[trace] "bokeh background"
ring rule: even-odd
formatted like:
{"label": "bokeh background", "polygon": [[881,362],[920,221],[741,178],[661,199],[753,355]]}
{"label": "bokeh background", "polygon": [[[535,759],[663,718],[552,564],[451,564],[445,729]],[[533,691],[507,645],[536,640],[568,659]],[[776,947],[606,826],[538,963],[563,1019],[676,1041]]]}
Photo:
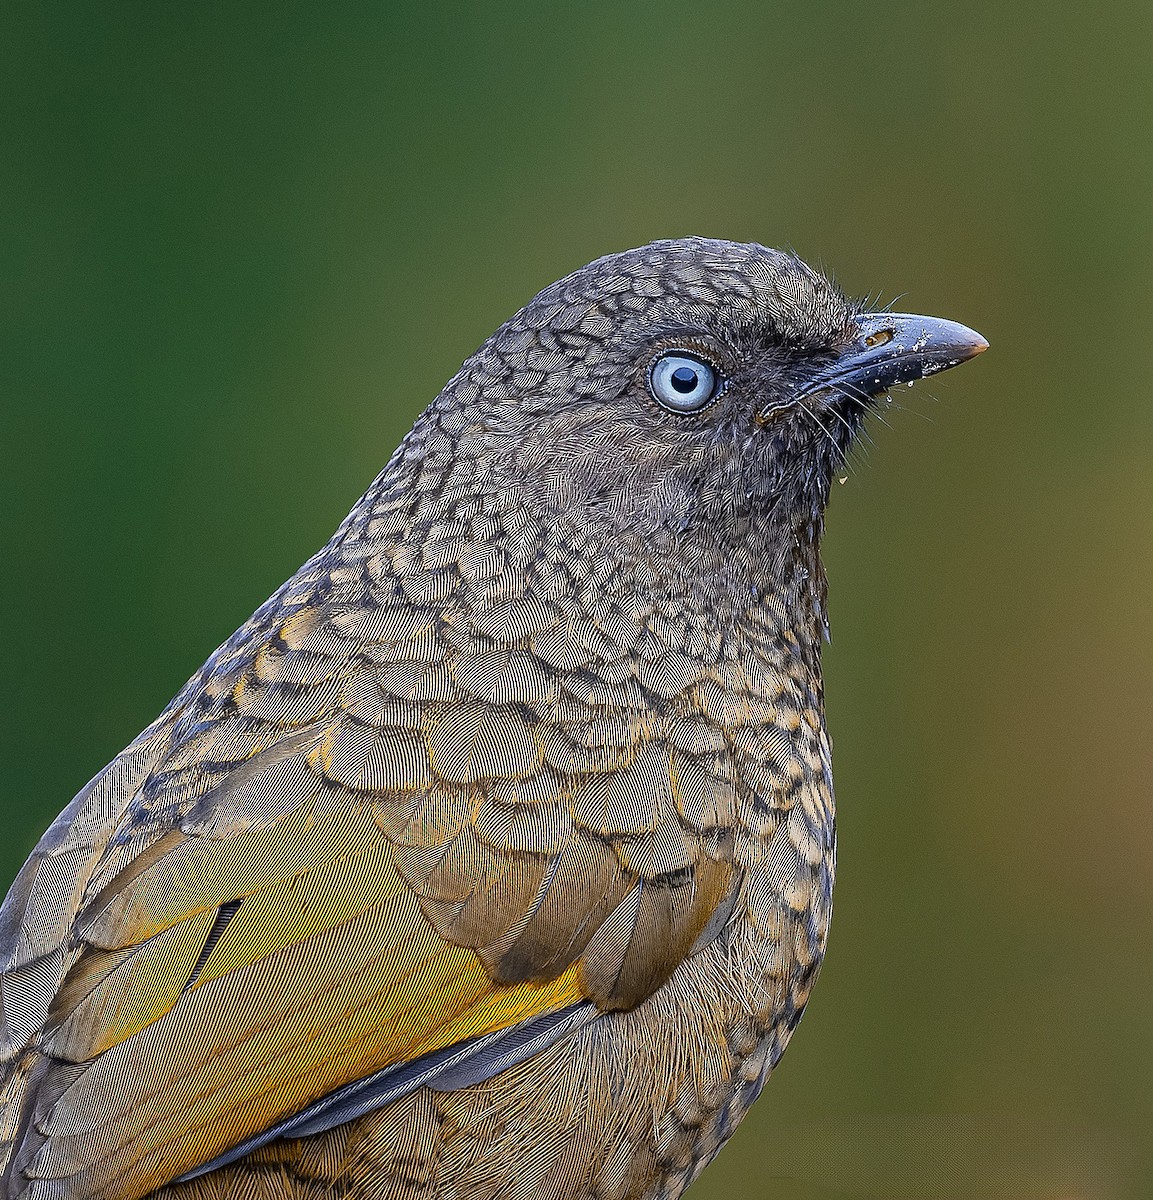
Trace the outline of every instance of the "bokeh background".
{"label": "bokeh background", "polygon": [[805,1021],[764,1098],[692,1194],[707,1197],[1089,1200],[1153,1196],[1153,834],[1150,826],[1153,363],[1153,9],[1146,3],[765,3],[347,4],[10,4],[0,19],[0,206],[3,600],[2,874],[9,878],[57,809],[158,711],[210,650],[330,534],[418,412],[486,334],[541,287],[603,252],[689,232],[789,246],[833,270],[846,290],[966,321],[993,343],[981,361],[899,395],[834,498],[827,544],[833,631],[826,676],[840,806],[840,875],[830,956]]}

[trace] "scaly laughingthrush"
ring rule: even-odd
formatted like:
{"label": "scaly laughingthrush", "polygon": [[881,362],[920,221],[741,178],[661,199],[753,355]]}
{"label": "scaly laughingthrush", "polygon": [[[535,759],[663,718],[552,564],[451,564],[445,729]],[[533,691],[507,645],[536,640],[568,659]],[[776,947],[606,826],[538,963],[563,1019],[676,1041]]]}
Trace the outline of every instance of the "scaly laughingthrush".
{"label": "scaly laughingthrush", "polygon": [[334,536],[188,682],[163,715],[75,797],[34,850],[2,909],[3,1195],[11,1200],[293,1198],[600,1200],[678,1196],[732,1133],[796,1028],[823,954],[833,885],[834,815],[820,666],[826,598],[818,550],[829,486],[876,394],[972,357],[986,344],[965,326],[920,316],[864,312],[794,256],[762,247],[687,238],[603,258],[548,288],[482,345],[430,406]]}

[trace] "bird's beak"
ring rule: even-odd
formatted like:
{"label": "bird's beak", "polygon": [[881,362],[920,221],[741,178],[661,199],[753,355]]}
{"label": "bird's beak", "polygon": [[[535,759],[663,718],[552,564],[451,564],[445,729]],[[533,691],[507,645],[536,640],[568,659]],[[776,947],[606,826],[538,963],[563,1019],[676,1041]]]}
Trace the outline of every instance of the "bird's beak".
{"label": "bird's beak", "polygon": [[855,318],[856,335],[851,345],[836,358],[804,381],[800,393],[801,398],[829,388],[859,399],[876,396],[901,383],[908,383],[960,364],[989,348],[986,340],[973,330],[953,321],[919,315],[881,312],[862,314]]}

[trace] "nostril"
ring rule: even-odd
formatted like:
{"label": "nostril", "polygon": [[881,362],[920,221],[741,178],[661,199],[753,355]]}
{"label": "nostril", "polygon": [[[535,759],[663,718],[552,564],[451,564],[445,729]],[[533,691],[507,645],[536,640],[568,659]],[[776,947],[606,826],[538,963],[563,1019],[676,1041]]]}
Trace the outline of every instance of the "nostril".
{"label": "nostril", "polygon": [[873,348],[884,345],[892,341],[895,335],[895,331],[890,328],[882,328],[867,335],[863,340],[866,347]]}

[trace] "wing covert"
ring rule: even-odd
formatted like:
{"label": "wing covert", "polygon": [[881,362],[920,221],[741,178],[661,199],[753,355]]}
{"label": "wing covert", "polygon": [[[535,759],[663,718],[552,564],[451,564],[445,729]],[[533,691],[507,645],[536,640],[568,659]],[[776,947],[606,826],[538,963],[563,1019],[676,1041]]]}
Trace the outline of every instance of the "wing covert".
{"label": "wing covert", "polygon": [[[603,611],[596,620],[541,596],[482,605],[477,617],[434,587],[396,589],[351,603],[349,581],[316,573],[282,591],[190,684],[146,748],[119,768],[121,784],[88,819],[71,897],[47,934],[28,907],[15,932],[15,965],[46,963],[47,1007],[26,1027],[33,1046],[9,1068],[6,1137],[13,1145],[10,1195],[129,1197],[189,1171],[377,1071],[592,1000],[603,1011],[634,1006],[668,978],[733,890],[734,789],[719,766],[724,742],[700,713],[686,659],[637,645],[642,625],[625,611]],[[365,567],[346,568],[365,590]]]}

